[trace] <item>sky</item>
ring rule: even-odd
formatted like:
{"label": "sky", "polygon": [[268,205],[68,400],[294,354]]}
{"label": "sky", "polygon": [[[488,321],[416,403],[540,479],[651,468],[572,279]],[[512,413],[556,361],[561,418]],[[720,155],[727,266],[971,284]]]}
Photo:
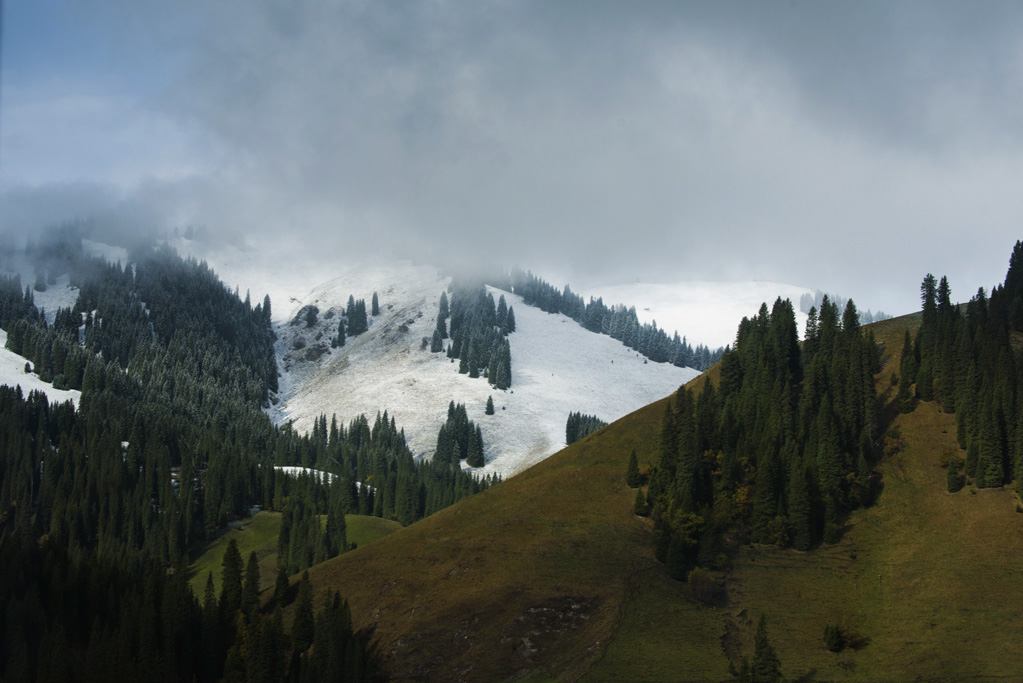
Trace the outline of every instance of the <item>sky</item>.
{"label": "sky", "polygon": [[145,231],[200,225],[220,234],[284,240],[308,250],[308,258],[351,262],[378,252],[428,261],[519,265],[572,288],[640,281],[770,280],[850,295],[863,307],[901,313],[917,309],[919,284],[925,272],[948,276],[957,299],[1002,280],[1023,219],[1023,4],[1016,2],[650,2],[225,0],[5,0],[0,85],[0,229],[28,231],[71,218],[89,218]]}

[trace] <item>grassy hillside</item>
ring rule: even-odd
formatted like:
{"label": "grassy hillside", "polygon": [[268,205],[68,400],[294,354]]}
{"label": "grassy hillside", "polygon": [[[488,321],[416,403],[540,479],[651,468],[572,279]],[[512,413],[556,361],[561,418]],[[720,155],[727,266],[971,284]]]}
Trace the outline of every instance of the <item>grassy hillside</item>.
{"label": "grassy hillside", "polygon": [[280,526],[280,513],[263,511],[223,534],[207,545],[203,552],[190,566],[190,581],[194,594],[203,599],[208,574],[212,571],[215,588],[218,594],[221,588],[221,578],[223,557],[230,540],[235,539],[244,562],[248,561],[249,554],[255,550],[260,566],[261,584],[263,588],[273,585],[276,569],[277,538]]}
{"label": "grassy hillside", "polygon": [[[359,547],[367,545],[402,528],[401,524],[396,521],[365,515],[346,515],[347,538],[349,543],[353,543]],[[322,523],[326,526],[326,517],[325,514],[322,518]]]}
{"label": "grassy hillside", "polygon": [[[350,598],[357,627],[373,626],[395,680],[447,680],[728,681],[728,658],[751,652],[754,624],[762,611],[768,616],[770,633],[788,679],[824,681],[992,680],[1018,676],[1023,667],[1023,622],[1018,617],[1023,598],[1023,519],[1008,488],[946,494],[943,456],[956,448],[954,418],[925,403],[910,415],[894,417],[889,445],[904,444],[881,465],[885,485],[875,505],[851,516],[841,542],[809,552],[754,546],[741,551],[725,581],[725,595],[719,606],[707,607],[690,600],[685,586],[670,579],[653,557],[649,521],[631,514],[634,492],[622,483],[630,450],[635,449],[641,463],[655,459],[663,401],[643,408],[496,487],[373,544],[314,568],[310,573],[317,588],[337,587]],[[888,402],[895,397],[888,385],[905,330],[920,324],[916,315],[874,325],[889,363],[877,377]],[[823,626],[836,621],[855,638],[856,647],[835,655],[823,648]]]}
{"label": "grassy hillside", "polygon": [[[223,556],[231,538],[237,542],[244,563],[248,561],[249,552],[255,551],[260,565],[261,587],[265,589],[272,586],[276,578],[277,541],[281,517],[280,513],[262,511],[223,534],[209,544],[190,566],[190,582],[194,593],[201,599],[204,593],[208,573],[212,571],[216,592],[220,592]],[[346,515],[348,541],[362,547],[401,528],[398,522],[370,516],[356,515]],[[320,521],[325,525],[326,519],[325,514]]]}

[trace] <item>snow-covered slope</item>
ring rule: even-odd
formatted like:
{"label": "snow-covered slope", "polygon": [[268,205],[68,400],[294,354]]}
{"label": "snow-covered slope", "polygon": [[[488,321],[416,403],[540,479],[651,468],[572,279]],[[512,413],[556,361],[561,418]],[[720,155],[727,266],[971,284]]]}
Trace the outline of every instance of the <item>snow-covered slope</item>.
{"label": "snow-covered slope", "polygon": [[14,353],[6,348],[7,332],[0,329],[0,384],[13,387],[20,385],[24,396],[34,390],[43,391],[51,403],[58,403],[71,400],[77,408],[82,392],[75,390],[62,390],[54,389],[51,384],[44,382],[35,373],[24,373],[25,365],[27,361],[23,356]]}
{"label": "snow-covered slope", "polygon": [[606,305],[623,304],[636,307],[640,322],[647,323],[656,320],[658,327],[664,329],[670,334],[677,330],[693,346],[701,344],[713,349],[734,343],[736,332],[742,318],[756,315],[762,303],[766,302],[769,308],[778,297],[791,300],[796,313],[798,328],[801,335],[805,328],[806,314],[799,312],[799,297],[814,290],[792,285],[764,281],[726,282],[693,281],[670,284],[647,284],[639,283],[599,287],[586,292],[585,299],[601,297]]}
{"label": "snow-covered slope", "polygon": [[[492,289],[495,299],[503,293],[515,310],[517,330],[509,336],[512,353],[512,388],[505,392],[493,389],[485,379],[463,376],[443,353],[431,353],[422,345],[434,330],[440,294],[449,283],[433,267],[402,264],[357,267],[313,290],[299,302],[320,308],[319,323],[308,329],[303,321],[280,323],[278,349],[282,369],[281,398],[274,415],[280,420],[293,420],[296,428],[304,432],[320,414],[337,415],[344,423],[360,413],[372,417],[385,408],[405,430],[410,446],[417,455],[431,455],[450,400],[466,405],[470,418],[481,425],[487,447],[485,473],[514,474],[563,448],[567,415],[576,410],[611,421],[672,392],[697,374],[695,370],[648,362],[610,337],[590,333],[565,316],[547,314],[524,304],[519,297]],[[365,334],[349,339],[345,347],[330,350],[330,337],[336,333],[338,315],[351,295],[368,300],[377,291],[382,309]],[[488,417],[483,412],[488,396],[493,396],[497,414]]]}

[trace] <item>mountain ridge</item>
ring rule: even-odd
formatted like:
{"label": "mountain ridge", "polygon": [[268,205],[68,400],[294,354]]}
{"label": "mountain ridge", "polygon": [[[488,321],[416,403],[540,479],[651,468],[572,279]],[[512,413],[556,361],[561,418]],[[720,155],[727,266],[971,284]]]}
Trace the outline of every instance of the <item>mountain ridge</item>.
{"label": "mountain ridge", "polygon": [[[650,522],[631,513],[635,492],[624,485],[626,461],[634,448],[641,463],[654,461],[665,398],[638,410],[481,495],[463,501],[364,550],[341,556],[309,571],[316,587],[344,586],[360,627],[373,628],[394,681],[446,680],[727,681],[729,661],[750,650],[755,618],[764,611],[786,676],[823,680],[956,680],[1001,676],[1023,663],[1011,644],[1023,634],[1005,597],[1023,595],[1018,573],[1006,561],[1023,549],[1023,519],[1011,513],[1014,496],[1008,488],[947,494],[940,460],[946,449],[956,448],[953,417],[924,402],[908,415],[895,415],[885,442],[891,450],[881,464],[885,484],[874,506],[851,513],[840,542],[806,552],[755,545],[741,548],[729,573],[715,575],[725,590],[716,607],[701,604],[654,559]],[[883,347],[883,369],[874,377],[886,407],[891,411],[896,393],[889,380],[904,332],[919,325],[919,313],[871,325]],[[837,656],[823,647],[822,629],[835,620],[856,637],[857,646]],[[1010,547],[996,548],[992,539],[1002,533],[970,531],[974,525],[1010,525]],[[965,645],[980,630],[995,660]],[[919,509],[934,510],[935,519],[922,524]],[[589,611],[574,623],[572,604]],[[697,385],[717,375],[712,372],[693,381]],[[549,614],[550,620],[529,621],[536,614]],[[967,529],[956,529],[956,519],[967,520]],[[930,575],[943,577],[928,589]]]}

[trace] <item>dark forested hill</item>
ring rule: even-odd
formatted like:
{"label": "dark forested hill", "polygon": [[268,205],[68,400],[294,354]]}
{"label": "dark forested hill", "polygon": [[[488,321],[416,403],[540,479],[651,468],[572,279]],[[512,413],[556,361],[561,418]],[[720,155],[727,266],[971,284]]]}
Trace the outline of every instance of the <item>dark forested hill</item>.
{"label": "dark forested hill", "polygon": [[[374,514],[408,524],[492,483],[464,473],[455,461],[415,462],[399,427],[384,414],[372,421],[361,415],[345,426],[322,416],[309,436],[275,427],[261,409],[278,386],[268,299],[255,305],[226,288],[204,263],[181,259],[171,249],[139,249],[124,266],[86,256],[68,235],[58,261],[47,251],[47,266],[67,273],[78,294],[74,306],[57,311],[52,324],[34,307],[31,290],[10,277],[0,284],[0,324],[7,333],[7,349],[24,356],[40,380],[81,391],[80,405],[50,405],[44,395],[0,387],[0,606],[7,619],[0,628],[0,673],[8,680],[153,679],[155,666],[164,679],[212,680],[268,670],[267,680],[332,671],[345,657],[329,664],[302,655],[312,641],[289,641],[273,605],[258,610],[259,576],[242,578],[240,563],[217,597],[211,587],[199,601],[188,585],[188,558],[235,520],[259,507],[283,512],[278,557],[281,579],[347,550],[345,514]],[[339,647],[352,649],[345,668],[350,681],[373,676],[367,641],[349,630]],[[316,467],[334,478],[292,477],[276,468],[283,465]],[[347,620],[348,608],[339,597],[323,618]]]}

